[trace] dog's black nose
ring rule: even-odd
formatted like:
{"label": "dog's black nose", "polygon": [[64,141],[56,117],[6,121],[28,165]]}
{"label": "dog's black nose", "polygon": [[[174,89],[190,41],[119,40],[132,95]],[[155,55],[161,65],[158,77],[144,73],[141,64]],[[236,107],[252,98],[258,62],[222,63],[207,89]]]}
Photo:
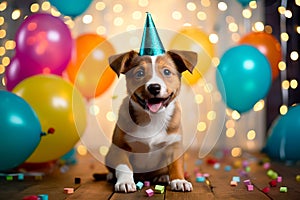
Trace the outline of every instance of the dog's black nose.
{"label": "dog's black nose", "polygon": [[161,89],[161,88],[160,84],[150,84],[147,88],[150,93],[155,96],[159,94]]}

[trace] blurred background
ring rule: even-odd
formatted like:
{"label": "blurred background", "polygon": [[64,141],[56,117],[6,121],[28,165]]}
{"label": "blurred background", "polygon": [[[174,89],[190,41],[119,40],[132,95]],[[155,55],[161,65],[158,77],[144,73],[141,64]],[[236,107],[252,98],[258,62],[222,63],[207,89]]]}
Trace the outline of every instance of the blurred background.
{"label": "blurred background", "polygon": [[[125,93],[124,87],[124,78],[110,78],[112,73],[106,71],[108,66],[107,59],[110,54],[119,53],[139,48],[146,15],[145,12],[150,12],[163,43],[166,49],[184,49],[197,51],[199,55],[199,63],[193,76],[184,75],[183,79],[181,102],[183,109],[183,124],[186,147],[199,148],[199,156],[203,157],[213,148],[229,149],[232,156],[240,156],[243,151],[260,151],[266,142],[269,129],[277,117],[286,114],[291,106],[299,102],[300,97],[298,84],[300,76],[299,67],[299,37],[300,31],[299,0],[270,0],[266,1],[228,0],[184,0],[180,1],[170,0],[161,1],[155,0],[94,0],[81,12],[70,16],[60,7],[66,7],[73,2],[63,1],[54,7],[49,1],[28,0],[24,1],[12,0],[6,1],[0,0],[0,90],[8,90],[7,72],[16,53],[17,39],[17,33],[24,21],[28,16],[39,13],[46,13],[59,18],[66,24],[69,29],[78,49],[72,52],[88,51],[80,68],[85,76],[84,81],[77,76],[71,77],[75,73],[72,67],[72,59],[65,70],[61,73],[61,77],[77,86],[83,96],[87,114],[87,125],[76,147],[79,153],[89,151],[102,161],[108,149],[112,132],[117,118],[118,107]],[[217,66],[226,65],[225,60],[221,59],[225,52],[238,45],[250,43],[254,45],[263,53],[269,56],[273,75],[270,81],[267,76],[252,92],[257,99],[249,108],[235,109],[225,104],[216,82]],[[88,88],[94,74],[97,74],[97,82],[91,96]],[[234,62],[238,58],[250,53],[246,51],[227,58],[226,62]],[[101,65],[101,69],[94,69],[89,66],[96,65],[98,60]],[[234,98],[242,104],[244,100],[239,100],[239,94],[234,94]],[[98,90],[98,84],[101,77],[105,79],[101,81],[102,89]],[[231,89],[235,89],[237,84],[233,80]],[[255,35],[262,32],[268,35]],[[88,49],[91,44],[97,44]]]}

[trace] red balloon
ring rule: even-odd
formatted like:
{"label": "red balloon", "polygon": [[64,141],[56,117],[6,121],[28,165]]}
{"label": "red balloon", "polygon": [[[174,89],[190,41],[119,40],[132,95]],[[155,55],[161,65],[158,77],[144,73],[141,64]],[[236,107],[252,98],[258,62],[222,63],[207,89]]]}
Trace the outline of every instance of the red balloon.
{"label": "red balloon", "polygon": [[59,72],[57,71],[63,72],[67,65],[71,57],[72,51],[73,42],[70,30],[64,22],[60,18],[44,13],[38,13],[32,15],[25,19],[19,28],[16,34],[16,54],[26,69],[26,72],[32,71],[37,74],[41,71],[46,71],[50,73],[53,71]]}
{"label": "red balloon", "polygon": [[239,42],[241,44],[248,44],[253,46],[257,48],[261,53],[265,55],[270,63],[271,68],[272,72],[272,80],[276,79],[278,77],[279,73],[278,63],[282,60],[282,52],[280,43],[277,40],[273,35],[263,32],[251,32],[242,38]]}

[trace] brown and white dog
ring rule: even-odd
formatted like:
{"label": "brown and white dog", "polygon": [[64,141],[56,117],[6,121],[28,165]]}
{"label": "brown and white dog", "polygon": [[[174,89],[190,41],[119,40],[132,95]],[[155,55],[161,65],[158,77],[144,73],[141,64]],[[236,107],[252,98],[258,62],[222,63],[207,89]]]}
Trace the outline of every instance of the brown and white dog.
{"label": "brown and white dog", "polygon": [[181,112],[177,97],[180,91],[181,81],[181,73],[187,70],[191,73],[197,62],[197,54],[190,51],[171,50],[161,55],[153,56],[144,55],[140,57],[137,52],[133,51],[112,56],[109,59],[110,66],[116,72],[118,76],[122,73],[126,75],[126,84],[128,96],[124,99],[120,107],[117,123],[113,133],[112,144],[106,158],[106,164],[116,177],[115,191],[120,192],[132,192],[136,191],[136,185],[134,181],[134,177],[146,180],[158,175],[168,174],[169,176],[171,189],[178,191],[192,191],[192,184],[184,179],[183,160],[182,133],[181,124]]}

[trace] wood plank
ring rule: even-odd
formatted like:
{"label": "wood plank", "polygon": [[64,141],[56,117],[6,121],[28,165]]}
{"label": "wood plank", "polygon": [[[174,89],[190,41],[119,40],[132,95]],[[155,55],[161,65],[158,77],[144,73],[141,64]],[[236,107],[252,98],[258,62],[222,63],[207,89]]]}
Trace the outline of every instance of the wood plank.
{"label": "wood plank", "polygon": [[80,188],[79,186],[75,191],[75,193],[70,195],[66,198],[67,200],[86,199],[92,200],[104,199],[110,199],[113,193],[112,191],[113,185],[109,183],[106,181],[91,181],[93,180],[83,183],[85,184],[80,184]]}
{"label": "wood plank", "polygon": [[168,200],[179,199],[184,199],[188,200],[195,199],[202,199],[207,200],[214,199],[214,195],[210,187],[207,183],[203,182],[196,182],[196,175],[194,172],[195,168],[197,168],[196,161],[198,160],[196,152],[187,152],[185,155],[184,159],[185,165],[185,171],[189,176],[188,180],[192,183],[193,187],[193,191],[191,192],[180,192],[172,191],[171,192],[170,187],[167,187],[166,195],[166,199]]}
{"label": "wood plank", "polygon": [[[267,176],[267,169],[264,169],[263,166],[258,165],[254,166],[253,165],[253,170],[251,172],[252,182],[254,183],[258,190],[262,190],[264,188],[269,186],[270,190],[266,195],[272,199],[277,199],[281,200],[290,199],[298,199],[300,195],[300,183],[296,181],[296,175],[300,173],[300,167],[294,164],[290,166],[288,166],[281,162],[277,162],[275,161],[270,163],[270,169],[278,173],[279,176],[282,176],[282,181],[281,183],[277,183],[276,187],[272,187],[271,188],[269,183],[272,179],[271,178]],[[285,186],[289,189],[287,193],[282,193],[280,192],[280,188],[281,186]],[[261,155],[257,155],[257,157],[261,157]]]}
{"label": "wood plank", "polygon": [[[265,174],[267,170],[257,163],[264,156],[260,154],[246,154],[241,158],[233,158],[230,156],[219,158],[220,168],[216,169],[211,165],[206,163],[206,158],[202,160],[202,164],[196,164],[197,156],[196,152],[188,152],[185,158],[185,169],[189,174],[194,190],[191,192],[178,192],[170,191],[170,187],[167,186],[164,194],[156,194],[150,198],[154,200],[160,200],[164,199],[169,200],[184,199],[188,200],[199,199],[274,199],[298,199],[300,195],[300,183],[295,180],[296,175],[300,174],[300,169],[299,165],[288,166],[280,162],[271,162],[271,168],[283,177],[283,182],[272,188],[268,194],[264,194],[261,190],[267,185],[271,179]],[[12,181],[6,181],[4,177],[0,177],[0,199],[21,199],[25,196],[43,194],[48,194],[49,199],[66,199],[70,200],[83,199],[101,199],[122,200],[149,199],[145,193],[146,187],[139,191],[126,194],[113,192],[113,185],[105,181],[94,181],[93,176],[94,173],[106,173],[107,169],[101,163],[88,154],[87,156],[78,156],[78,163],[70,168],[67,172],[62,173],[59,168],[48,174],[41,180],[36,180],[32,177],[23,181],[14,180]],[[234,168],[228,172],[223,169],[227,165],[233,166],[238,160],[243,161],[249,161],[250,171],[246,176],[241,176],[240,172],[243,167]],[[196,182],[195,168],[198,168],[200,173],[209,173],[210,177],[207,178],[207,182],[201,183]],[[246,179],[250,179],[253,185],[255,186],[254,191],[248,191],[242,182]],[[235,187],[230,186],[230,182],[233,176],[240,176],[241,182]],[[63,187],[71,187],[75,188],[74,194],[64,194]],[[287,186],[289,192],[283,193],[279,192],[280,186]],[[75,177],[81,178],[81,184],[75,184],[74,182]],[[150,187],[154,190],[154,184]]]}
{"label": "wood plank", "polygon": [[[247,176],[241,176],[242,167],[234,168],[234,162],[238,160],[241,164],[243,159],[233,158],[229,156],[227,157],[223,157],[219,159],[219,164],[220,164],[219,168],[214,168],[214,166],[205,162],[205,159],[203,164],[199,166],[202,173],[209,173],[210,175],[208,179],[211,185],[213,193],[216,199],[247,199],[251,198],[255,199],[271,199],[259,190],[255,189],[252,191],[248,191],[246,187],[243,182],[245,180],[250,178]],[[230,183],[234,175],[240,177],[240,181],[237,186],[231,186]],[[229,171],[225,170],[225,166],[230,166],[233,168]]]}
{"label": "wood plank", "polygon": [[[146,194],[145,190],[147,189],[145,188],[141,189],[143,190],[138,190],[137,192],[131,193],[114,193],[111,198],[110,200],[136,200],[149,199],[149,198]],[[164,200],[165,194],[154,194],[154,196],[150,196],[151,200]],[[154,189],[152,186],[151,188],[154,190]]]}

